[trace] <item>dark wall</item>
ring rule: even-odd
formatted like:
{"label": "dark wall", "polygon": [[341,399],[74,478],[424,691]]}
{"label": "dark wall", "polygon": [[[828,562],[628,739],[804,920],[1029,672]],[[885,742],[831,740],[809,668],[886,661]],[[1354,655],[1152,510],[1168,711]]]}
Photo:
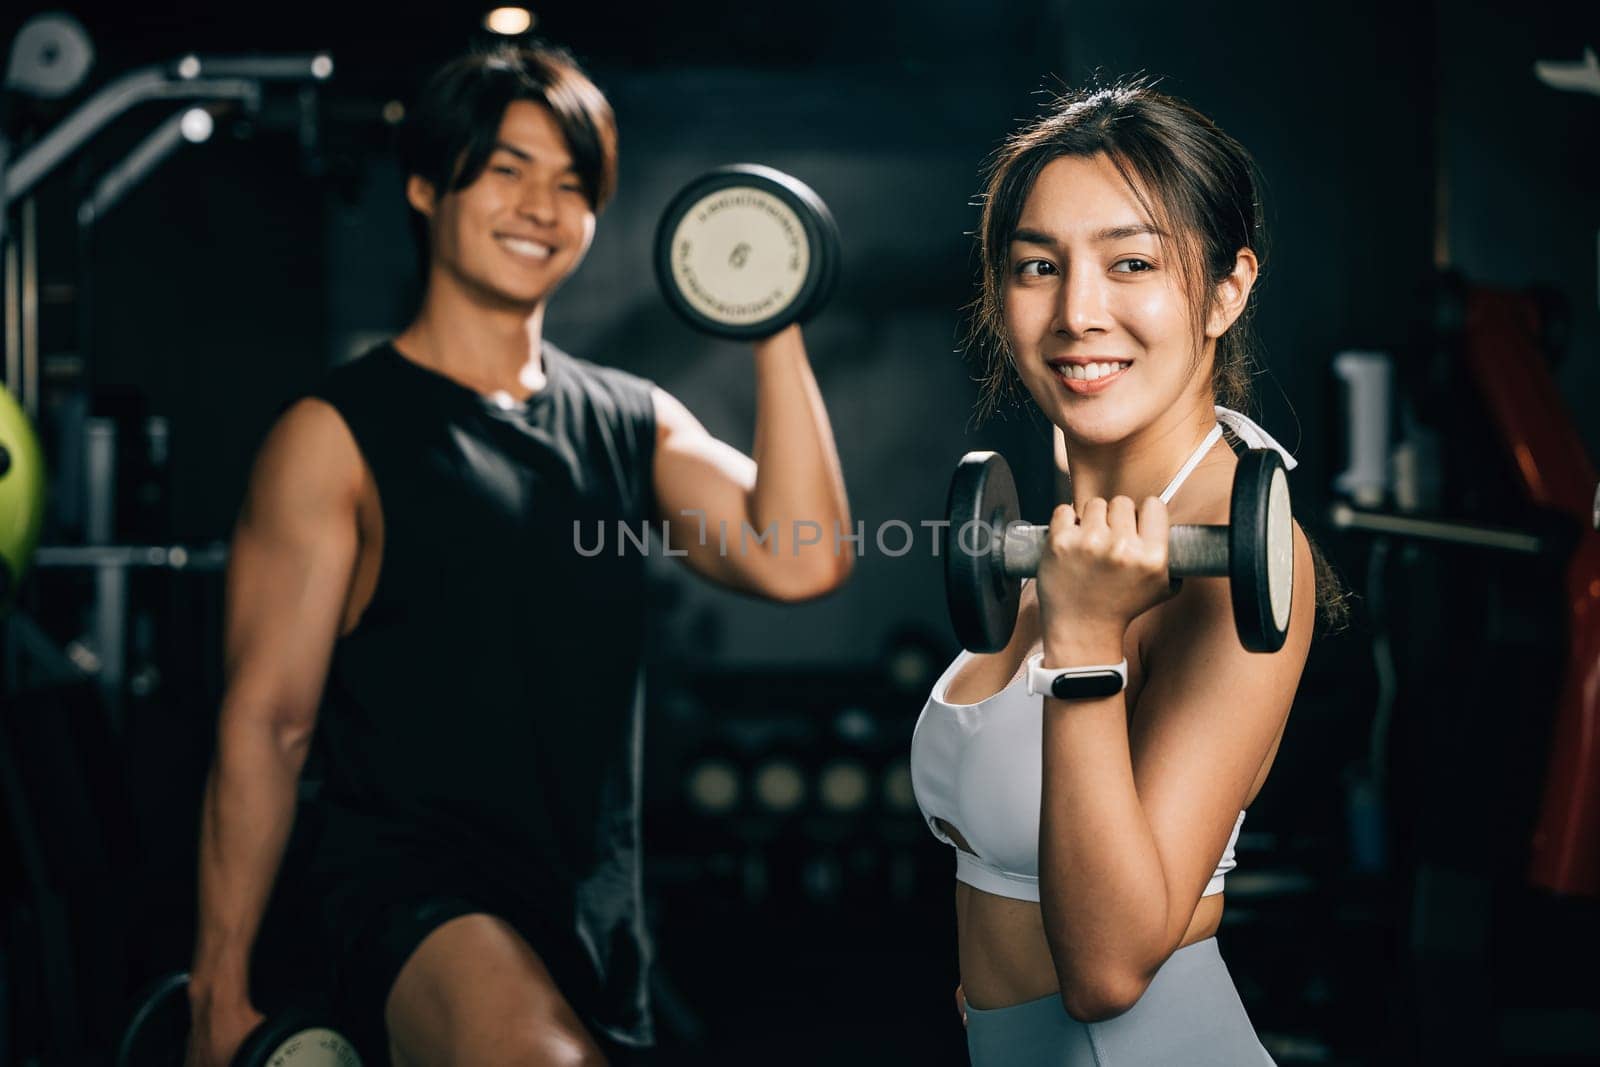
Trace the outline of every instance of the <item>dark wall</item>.
{"label": "dark wall", "polygon": [[[713,637],[704,654],[718,663],[870,660],[890,633],[912,624],[946,637],[938,570],[925,530],[910,555],[890,559],[870,539],[882,520],[937,518],[952,461],[969,447],[1002,447],[1022,473],[1030,513],[1045,507],[1044,430],[1022,411],[978,429],[971,421],[975,368],[958,353],[971,276],[979,165],[1001,137],[1036,107],[1046,78],[1145,73],[1214,116],[1258,157],[1272,242],[1256,319],[1266,357],[1252,412],[1301,456],[1297,508],[1314,529],[1341,459],[1328,360],[1352,346],[1404,353],[1434,259],[1438,161],[1442,165],[1452,262],[1473,277],[1506,285],[1552,282],[1567,292],[1576,316],[1560,382],[1592,446],[1600,423],[1584,400],[1595,388],[1595,324],[1593,138],[1568,135],[1593,124],[1598,101],[1541,87],[1530,74],[1537,55],[1576,57],[1578,36],[1563,16],[1497,6],[1398,10],[1362,2],[1309,26],[1255,0],[1238,5],[1174,5],[1157,18],[1116,5],[1056,4],[981,18],[985,4],[928,6],[915,19],[888,3],[846,24],[843,5],[818,5],[803,25],[754,22],[732,4],[614,26],[578,5],[550,5],[544,30],[572,44],[616,102],[622,133],[622,182],[588,262],[552,304],[547,333],[575,352],[644,373],[682,397],[713,431],[748,448],[755,415],[747,349],[698,337],[666,313],[647,261],[657,212],[681,183],[717,163],[757,159],[797,173],[827,199],[844,229],[846,264],[839,295],[808,330],[808,342],[833,420],[855,510],[869,536],[852,585],[826,602],[788,612],[721,594],[664,566],[662,578],[679,586],[678,622]],[[416,296],[414,259],[380,110],[470,30],[437,14],[380,54],[337,23],[261,26],[262,38],[219,16],[140,35],[107,21],[101,63],[146,60],[204,43],[224,51],[267,40],[282,48],[335,45],[339,73],[322,95],[324,157],[309,169],[294,141],[292,107],[254,122],[245,141],[226,123],[212,143],[183,151],[121,205],[93,243],[95,382],[146,389],[153,409],[174,419],[174,534],[187,539],[226,536],[253,450],[275,411],[326,364],[402,326]]]}
{"label": "dark wall", "polygon": [[1454,268],[1483,283],[1518,289],[1534,285],[1550,286],[1563,295],[1571,313],[1570,337],[1556,365],[1557,381],[1592,458],[1600,452],[1600,276],[1600,95],[1552,89],[1534,77],[1535,61],[1580,62],[1583,46],[1600,47],[1600,8],[1590,5],[1542,7],[1498,3],[1473,6],[1436,22],[1439,57],[1440,143],[1443,163],[1445,239],[1441,248]]}

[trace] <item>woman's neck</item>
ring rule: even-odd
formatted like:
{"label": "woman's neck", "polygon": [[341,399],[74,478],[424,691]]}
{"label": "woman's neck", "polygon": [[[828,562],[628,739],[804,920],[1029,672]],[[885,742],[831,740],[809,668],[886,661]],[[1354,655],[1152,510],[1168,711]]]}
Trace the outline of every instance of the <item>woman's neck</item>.
{"label": "woman's neck", "polygon": [[1100,445],[1064,439],[1074,509],[1079,512],[1090,499],[1127,496],[1137,503],[1162,493],[1217,422],[1209,396],[1197,402],[1176,405],[1143,430],[1121,441]]}

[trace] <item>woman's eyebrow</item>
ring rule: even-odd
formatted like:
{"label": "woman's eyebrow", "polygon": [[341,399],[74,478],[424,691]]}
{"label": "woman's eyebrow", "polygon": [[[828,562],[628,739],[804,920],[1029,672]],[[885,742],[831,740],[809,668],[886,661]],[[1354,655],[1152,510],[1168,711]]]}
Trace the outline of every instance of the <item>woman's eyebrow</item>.
{"label": "woman's eyebrow", "polygon": [[1055,248],[1057,243],[1054,237],[1041,231],[1020,228],[1013,231],[1009,243],[1024,243],[1038,245],[1050,248]]}
{"label": "woman's eyebrow", "polygon": [[[1090,238],[1092,243],[1104,243],[1121,240],[1137,236],[1149,236],[1162,237],[1161,231],[1156,226],[1140,222],[1104,228],[1092,234]],[[1025,228],[1019,228],[1012,233],[1010,243],[1027,243],[1055,249],[1059,243],[1056,238],[1042,231]]]}
{"label": "woman's eyebrow", "polygon": [[1121,240],[1137,236],[1150,236],[1161,237],[1162,233],[1158,228],[1150,224],[1143,222],[1105,228],[1096,232],[1091,239],[1094,243],[1102,243]]}

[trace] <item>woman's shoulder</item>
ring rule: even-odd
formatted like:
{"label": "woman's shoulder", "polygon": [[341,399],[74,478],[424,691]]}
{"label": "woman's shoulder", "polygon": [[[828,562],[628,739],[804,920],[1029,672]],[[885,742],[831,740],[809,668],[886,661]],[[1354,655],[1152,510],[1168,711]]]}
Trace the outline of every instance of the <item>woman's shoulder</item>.
{"label": "woman's shoulder", "polygon": [[1192,471],[1168,506],[1168,515],[1170,524],[1227,525],[1229,518],[1234,477],[1238,467],[1238,457],[1227,448],[1217,447],[1209,457]]}
{"label": "woman's shoulder", "polygon": [[[1188,640],[1195,626],[1233,625],[1231,590],[1226,579],[1184,581],[1177,595],[1155,608],[1146,639],[1153,651],[1174,640]],[[1238,466],[1238,456],[1229,452],[1215,460],[1198,466],[1168,509],[1169,524],[1230,525],[1234,474]],[[1315,573],[1310,544],[1298,522],[1294,522],[1294,586],[1290,627],[1291,641],[1299,629],[1309,629],[1314,623],[1315,593]]]}

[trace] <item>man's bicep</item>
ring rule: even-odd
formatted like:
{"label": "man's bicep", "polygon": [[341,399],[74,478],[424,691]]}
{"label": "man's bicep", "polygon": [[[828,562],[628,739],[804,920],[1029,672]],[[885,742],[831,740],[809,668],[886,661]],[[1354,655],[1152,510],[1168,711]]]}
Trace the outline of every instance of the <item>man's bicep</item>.
{"label": "man's bicep", "polygon": [[[653,470],[659,518],[669,526],[674,546],[688,549],[691,563],[705,563],[701,549],[718,545],[719,529],[735,539],[749,517],[748,500],[757,478],[754,460],[711,435],[681,403],[659,388],[653,392],[657,416],[657,438]],[[706,545],[701,545],[701,523],[704,523]]]}
{"label": "man's bicep", "polygon": [[318,401],[302,401],[278,421],[258,455],[247,496],[234,535],[227,582],[226,635],[228,706],[242,713],[265,715],[290,725],[314,715],[354,569],[358,540],[356,512],[363,467],[353,440],[336,412]]}

